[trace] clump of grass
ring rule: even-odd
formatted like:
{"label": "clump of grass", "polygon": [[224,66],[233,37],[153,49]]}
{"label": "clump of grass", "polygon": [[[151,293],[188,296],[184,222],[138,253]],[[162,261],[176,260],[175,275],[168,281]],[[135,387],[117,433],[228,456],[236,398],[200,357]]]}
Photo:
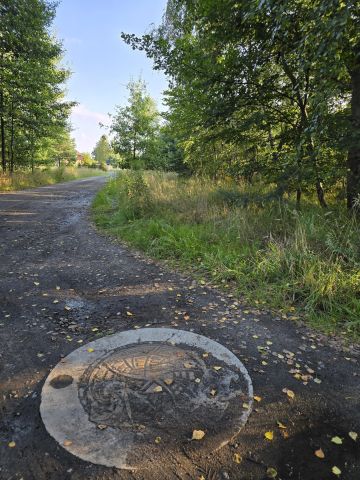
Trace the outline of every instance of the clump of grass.
{"label": "clump of grass", "polygon": [[328,332],[343,332],[353,337],[360,336],[360,247],[359,224],[355,217],[350,217],[344,208],[330,208],[326,213],[308,199],[299,213],[291,202],[285,202],[273,197],[259,184],[252,186],[231,184],[227,182],[214,182],[198,178],[182,179],[173,174],[127,172],[110,181],[94,200],[94,219],[100,227],[157,258],[171,260],[181,267],[195,269],[199,275],[211,277],[214,283],[227,288],[234,288],[249,301],[258,303],[303,317],[313,324]]}
{"label": "clump of grass", "polygon": [[73,167],[59,167],[61,168],[42,169],[37,169],[33,172],[29,171],[17,171],[11,174],[0,174],[0,191],[12,191],[19,190],[47,185],[100,175],[104,175],[104,172],[98,169],[94,169],[83,167],[79,168]]}

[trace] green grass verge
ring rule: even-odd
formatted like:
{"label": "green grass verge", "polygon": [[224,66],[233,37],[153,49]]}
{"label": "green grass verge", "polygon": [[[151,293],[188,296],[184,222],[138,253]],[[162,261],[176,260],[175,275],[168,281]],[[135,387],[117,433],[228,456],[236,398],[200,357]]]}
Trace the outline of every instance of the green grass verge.
{"label": "green grass verge", "polygon": [[105,172],[99,169],[95,169],[83,167],[79,168],[73,167],[61,167],[41,170],[37,168],[33,173],[30,171],[19,171],[12,174],[0,174],[0,191],[13,191],[20,190],[70,181],[95,176],[105,175]]}
{"label": "green grass verge", "polygon": [[270,200],[267,192],[258,185],[250,187],[243,185],[238,186],[192,178],[185,180],[170,174],[127,172],[110,181],[96,196],[93,206],[93,216],[98,227],[156,258],[169,260],[184,269],[190,269],[201,278],[210,279],[216,285],[233,290],[250,302],[279,310],[292,318],[300,317],[327,333],[342,333],[353,339],[360,336],[360,245],[359,224],[355,217],[349,217],[344,208],[330,208],[325,212],[309,201],[305,203],[301,212],[296,211],[290,201],[282,202]]}

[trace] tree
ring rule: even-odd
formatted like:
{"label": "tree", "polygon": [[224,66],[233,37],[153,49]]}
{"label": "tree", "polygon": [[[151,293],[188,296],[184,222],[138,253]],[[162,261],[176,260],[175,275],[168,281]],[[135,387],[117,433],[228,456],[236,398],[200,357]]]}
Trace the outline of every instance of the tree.
{"label": "tree", "polygon": [[98,142],[97,143],[92,153],[96,163],[102,166],[105,166],[110,159],[110,158],[112,154],[112,149],[106,135],[102,135]]}
{"label": "tree", "polygon": [[115,115],[112,118],[111,131],[114,135],[112,144],[114,151],[122,156],[125,162],[125,166],[135,168],[143,166],[147,163],[146,158],[149,158],[149,153],[153,146],[154,139],[159,127],[159,115],[154,101],[147,92],[145,83],[140,80],[136,81],[132,81],[126,86],[129,92],[128,103],[125,107],[117,106]]}
{"label": "tree", "polygon": [[[255,1],[211,0],[196,2],[189,0],[169,0],[163,23],[151,33],[139,38],[134,35],[123,34],[123,39],[134,48],[145,50],[148,56],[153,59],[155,68],[164,70],[171,80],[167,94],[168,118],[178,133],[177,137],[184,146],[188,162],[197,162],[197,169],[207,169],[212,175],[231,170],[235,176],[259,172],[268,183],[276,183],[279,192],[296,190],[298,205],[303,192],[315,191],[321,205],[326,208],[325,189],[335,184],[346,172],[344,141],[346,136],[351,72],[357,72],[359,28],[357,30],[359,3],[318,0]],[[353,190],[352,184],[360,185],[359,155],[350,152],[348,192]],[[320,53],[314,46],[323,35],[327,39]],[[357,107],[353,105],[352,124],[356,124]],[[320,56],[329,45],[330,56]]]}
{"label": "tree", "polygon": [[12,172],[15,167],[24,167],[29,166],[33,169],[40,156],[45,137],[56,135],[61,127],[65,133],[67,126],[67,121],[73,102],[64,102],[62,85],[69,75],[68,71],[59,67],[58,63],[63,51],[62,45],[54,39],[49,30],[55,14],[55,3],[44,0],[2,0],[0,7],[0,142],[2,170]]}

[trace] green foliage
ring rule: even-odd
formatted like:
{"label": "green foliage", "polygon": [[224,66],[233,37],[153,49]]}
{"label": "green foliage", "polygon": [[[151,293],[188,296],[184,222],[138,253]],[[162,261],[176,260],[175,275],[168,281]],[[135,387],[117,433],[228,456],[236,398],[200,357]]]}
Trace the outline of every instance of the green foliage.
{"label": "green foliage", "polygon": [[68,71],[60,67],[58,63],[63,52],[62,45],[51,35],[50,30],[55,13],[55,3],[45,0],[2,0],[0,7],[0,145],[2,169],[12,171],[16,169],[49,162],[44,153],[48,148],[53,154],[64,153],[63,137],[68,137],[67,119],[73,103],[64,101],[62,85],[69,75]]}
{"label": "green foliage", "polygon": [[185,0],[169,0],[162,24],[152,32],[139,38],[131,34],[122,34],[123,39],[134,48],[143,49],[154,62],[154,68],[163,70],[171,80],[170,87],[166,93],[168,109],[166,116],[172,131],[185,153],[185,161],[192,171],[213,177],[230,176],[234,179],[247,178],[249,182],[259,172],[267,183],[276,183],[279,191],[296,191],[299,205],[302,193],[315,192],[321,206],[326,207],[326,195],[339,180],[347,178],[348,203],[351,207],[360,191],[360,156],[358,139],[360,130],[360,31],[358,27],[360,16],[359,1],[339,2],[334,0],[296,1],[211,0],[196,2]]}
{"label": "green foliage", "polygon": [[[99,194],[94,203],[94,218],[99,226],[156,257],[169,260],[187,269],[191,268],[201,278],[207,276],[214,283],[226,289],[235,290],[250,301],[276,308],[296,318],[298,310],[304,312],[308,321],[330,332],[341,331],[353,336],[360,334],[360,249],[359,224],[355,217],[347,218],[329,196],[330,207],[326,213],[307,199],[301,212],[297,211],[292,201],[280,202],[269,195],[269,189],[259,181],[250,186],[245,182],[239,186],[227,181],[215,182],[197,178],[184,179],[172,174],[135,173],[123,173],[109,183]],[[262,202],[252,202],[256,193],[262,195]],[[248,199],[245,206],[243,198]]]}
{"label": "green foliage", "polygon": [[111,131],[114,135],[113,144],[114,151],[122,156],[125,162],[125,167],[139,168],[146,165],[146,161],[150,155],[149,151],[153,148],[154,137],[158,127],[159,115],[154,101],[147,93],[145,83],[140,80],[130,82],[127,87],[129,92],[128,105],[124,107],[117,107],[116,112],[112,120]]}
{"label": "green foliage", "polygon": [[108,161],[109,162],[111,157],[113,153],[112,149],[106,135],[102,135],[98,142],[97,142],[92,154],[95,160],[95,163],[101,166],[102,166],[106,165]]}

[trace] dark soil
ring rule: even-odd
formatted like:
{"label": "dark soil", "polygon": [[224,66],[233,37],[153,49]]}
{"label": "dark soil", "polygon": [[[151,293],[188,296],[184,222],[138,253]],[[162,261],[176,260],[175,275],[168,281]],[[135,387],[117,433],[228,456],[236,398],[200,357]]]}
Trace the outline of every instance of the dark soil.
{"label": "dark soil", "polygon": [[[107,181],[103,176],[59,185],[0,195],[0,270],[1,274],[0,309],[0,480],[10,480],[201,479],[229,479],[258,480],[267,478],[267,468],[275,468],[279,479],[316,480],[337,479],[331,468],[337,466],[341,471],[341,480],[360,480],[360,410],[359,350],[261,310],[244,305],[238,300],[168,270],[96,232],[89,220],[89,207],[94,194]],[[218,341],[236,354],[246,366],[252,379],[257,400],[248,422],[236,440],[210,457],[198,455],[179,464],[170,454],[166,456],[166,444],[160,444],[162,462],[154,457],[145,470],[130,472],[89,464],[69,454],[48,435],[39,415],[41,387],[50,370],[66,355],[84,343],[115,332],[145,326],[164,326],[194,331]],[[322,460],[313,453],[321,447],[325,456]],[[355,442],[348,433],[357,431],[359,438]],[[330,440],[337,435],[343,444],[335,444]],[[265,432],[273,432],[273,441],[264,437]]]}

